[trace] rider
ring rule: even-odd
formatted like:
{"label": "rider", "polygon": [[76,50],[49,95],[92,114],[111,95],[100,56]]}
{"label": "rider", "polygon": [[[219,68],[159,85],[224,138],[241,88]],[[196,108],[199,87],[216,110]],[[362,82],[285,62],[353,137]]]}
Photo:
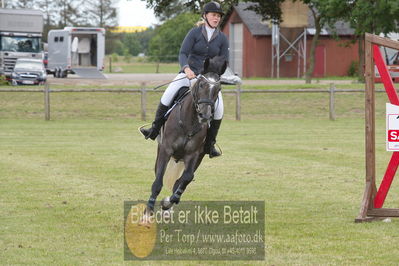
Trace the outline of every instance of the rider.
{"label": "rider", "polygon": [[[216,56],[224,56],[228,61],[229,49],[229,45],[226,36],[218,29],[221,19],[224,14],[220,4],[216,2],[209,2],[204,7],[202,15],[203,21],[196,27],[190,30],[183,41],[179,54],[179,61],[181,68],[180,72],[174,80],[167,88],[164,93],[159,104],[152,127],[148,129],[139,129],[145,138],[155,140],[161,128],[165,121],[164,117],[168,109],[172,102],[174,97],[181,87],[186,86],[188,87],[196,81],[196,76],[202,72],[203,64],[206,58],[212,58]],[[215,109],[214,118],[211,122],[208,131],[204,147],[206,152],[210,158],[222,155],[215,149],[216,138],[221,122],[223,115],[223,101],[221,92],[219,92],[218,98],[215,104]]]}

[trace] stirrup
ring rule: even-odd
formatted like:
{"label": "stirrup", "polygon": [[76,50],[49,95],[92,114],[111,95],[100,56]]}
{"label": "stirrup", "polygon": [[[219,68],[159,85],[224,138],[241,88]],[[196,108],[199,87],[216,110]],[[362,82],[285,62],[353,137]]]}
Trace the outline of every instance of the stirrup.
{"label": "stirrup", "polygon": [[[211,156],[211,151],[209,151],[209,158],[212,158],[219,157],[223,154],[222,150],[219,145],[215,143],[214,146],[213,144],[215,150],[219,153],[219,155]],[[215,146],[217,146],[218,149],[217,150]]]}
{"label": "stirrup", "polygon": [[148,123],[143,125],[139,127],[138,128],[137,130],[140,132],[141,135],[141,129],[150,125],[153,125],[150,123]]}
{"label": "stirrup", "polygon": [[145,124],[141,126],[137,129],[141,135],[142,135],[147,138],[147,136],[145,136],[141,130],[142,129],[148,126],[149,125],[153,125],[150,123],[146,124]]}

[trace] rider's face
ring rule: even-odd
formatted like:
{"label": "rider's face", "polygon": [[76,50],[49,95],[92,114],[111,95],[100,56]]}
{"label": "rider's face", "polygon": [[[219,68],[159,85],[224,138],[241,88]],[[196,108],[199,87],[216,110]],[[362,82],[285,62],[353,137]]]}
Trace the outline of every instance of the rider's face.
{"label": "rider's face", "polygon": [[208,21],[208,23],[209,23],[211,27],[216,28],[218,26],[221,19],[221,15],[219,13],[211,12],[210,12],[205,15],[205,16]]}

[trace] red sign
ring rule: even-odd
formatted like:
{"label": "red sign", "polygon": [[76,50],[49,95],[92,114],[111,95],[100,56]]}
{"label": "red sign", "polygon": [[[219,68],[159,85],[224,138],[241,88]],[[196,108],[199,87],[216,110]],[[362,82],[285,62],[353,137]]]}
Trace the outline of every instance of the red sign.
{"label": "red sign", "polygon": [[393,142],[399,142],[399,130],[388,130],[388,141]]}

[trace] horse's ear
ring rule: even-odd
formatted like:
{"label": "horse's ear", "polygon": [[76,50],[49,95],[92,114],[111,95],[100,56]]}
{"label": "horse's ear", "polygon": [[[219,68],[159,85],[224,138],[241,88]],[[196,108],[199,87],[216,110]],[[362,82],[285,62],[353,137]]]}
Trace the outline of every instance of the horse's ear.
{"label": "horse's ear", "polygon": [[206,58],[204,62],[203,73],[204,74],[208,73],[208,71],[210,63],[210,59],[208,58]]}
{"label": "horse's ear", "polygon": [[224,62],[220,70],[219,76],[223,75],[225,72],[227,68],[228,62],[227,64],[227,60],[224,60]]}

